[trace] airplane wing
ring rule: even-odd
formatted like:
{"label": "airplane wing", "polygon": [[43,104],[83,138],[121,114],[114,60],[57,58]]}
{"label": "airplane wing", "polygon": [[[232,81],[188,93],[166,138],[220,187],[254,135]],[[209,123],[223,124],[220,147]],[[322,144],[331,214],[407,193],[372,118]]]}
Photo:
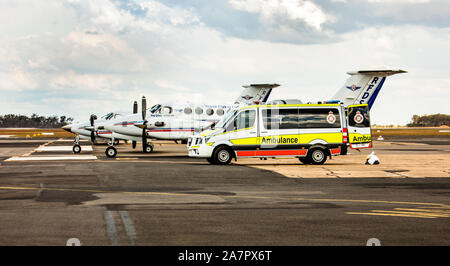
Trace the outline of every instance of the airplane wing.
{"label": "airplane wing", "polygon": [[244,87],[244,89],[239,96],[235,101],[235,104],[244,104],[246,105],[251,104],[255,102],[264,103],[266,102],[273,88],[280,86],[279,84],[254,84],[242,86]]}

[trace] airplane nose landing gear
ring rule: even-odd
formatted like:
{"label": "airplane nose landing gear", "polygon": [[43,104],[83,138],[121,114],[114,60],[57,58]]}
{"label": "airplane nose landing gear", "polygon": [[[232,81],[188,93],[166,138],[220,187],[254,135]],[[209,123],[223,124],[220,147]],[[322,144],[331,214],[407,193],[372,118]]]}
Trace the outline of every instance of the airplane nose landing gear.
{"label": "airplane nose landing gear", "polygon": [[76,143],[73,147],[73,153],[77,154],[81,152],[81,146],[77,144]]}
{"label": "airplane nose landing gear", "polygon": [[74,143],[73,149],[72,149],[74,154],[77,154],[81,152],[81,146],[79,144],[80,138],[78,134],[75,138]]}

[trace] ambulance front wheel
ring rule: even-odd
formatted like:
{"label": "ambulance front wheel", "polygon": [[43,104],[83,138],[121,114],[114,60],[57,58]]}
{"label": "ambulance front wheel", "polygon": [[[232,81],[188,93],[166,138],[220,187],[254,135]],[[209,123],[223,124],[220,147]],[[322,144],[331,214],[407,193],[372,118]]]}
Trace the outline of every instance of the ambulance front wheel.
{"label": "ambulance front wheel", "polygon": [[317,165],[321,165],[324,164],[327,159],[327,157],[324,149],[320,148],[315,148],[309,151],[308,150],[308,155],[307,157],[311,164]]}
{"label": "ambulance front wheel", "polygon": [[112,158],[116,157],[117,153],[117,150],[112,146],[111,146],[107,148],[105,152],[105,153],[108,158]]}
{"label": "ambulance front wheel", "polygon": [[230,149],[224,146],[217,148],[214,152],[213,157],[210,159],[214,160],[214,162],[218,164],[225,165],[230,163],[232,159],[232,153]]}
{"label": "ambulance front wheel", "polygon": [[73,153],[77,154],[81,152],[81,146],[77,144],[73,146]]}

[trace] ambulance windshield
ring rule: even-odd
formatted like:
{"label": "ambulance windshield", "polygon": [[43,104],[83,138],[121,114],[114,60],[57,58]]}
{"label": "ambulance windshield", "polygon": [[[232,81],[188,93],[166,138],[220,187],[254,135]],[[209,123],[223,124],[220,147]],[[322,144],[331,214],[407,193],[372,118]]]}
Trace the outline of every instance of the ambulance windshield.
{"label": "ambulance windshield", "polygon": [[239,110],[229,110],[224,116],[215,126],[217,128],[221,128],[225,127],[225,126],[231,118],[233,118],[238,111]]}

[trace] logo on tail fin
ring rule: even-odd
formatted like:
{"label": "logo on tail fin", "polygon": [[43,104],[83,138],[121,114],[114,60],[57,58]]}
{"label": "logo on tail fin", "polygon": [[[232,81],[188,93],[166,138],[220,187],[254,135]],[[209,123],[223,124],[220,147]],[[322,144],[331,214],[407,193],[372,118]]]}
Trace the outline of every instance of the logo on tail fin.
{"label": "logo on tail fin", "polygon": [[350,86],[345,87],[348,89],[353,90],[351,91],[355,91],[362,88],[360,87],[358,87],[354,84]]}

